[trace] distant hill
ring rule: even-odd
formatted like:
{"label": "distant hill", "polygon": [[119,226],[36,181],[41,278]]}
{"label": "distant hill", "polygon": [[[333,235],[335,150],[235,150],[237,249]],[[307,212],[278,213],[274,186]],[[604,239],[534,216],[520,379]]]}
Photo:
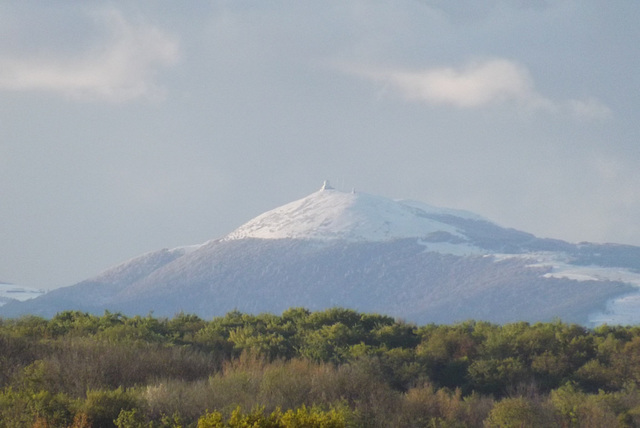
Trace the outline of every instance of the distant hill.
{"label": "distant hill", "polygon": [[21,286],[1,281],[0,282],[0,306],[10,302],[23,301],[35,298],[41,296],[46,292],[44,290]]}
{"label": "distant hill", "polygon": [[640,318],[633,309],[640,308],[640,247],[613,244],[569,243],[559,240],[538,238],[529,233],[501,227],[473,213],[440,208],[413,201],[397,201],[360,192],[341,192],[325,184],[322,189],[306,197],[260,215],[224,237],[193,246],[161,250],[140,256],[75,285],[58,289],[26,302],[10,302],[0,308],[0,315],[8,317],[32,313],[49,317],[62,310],[75,309],[99,314],[106,310],[142,315],[171,316],[181,311],[211,317],[236,309],[246,312],[280,312],[292,306],[303,306],[314,310],[337,306],[382,313],[420,323],[445,323],[468,319],[488,320],[493,322],[562,320],[581,323],[636,323]]}

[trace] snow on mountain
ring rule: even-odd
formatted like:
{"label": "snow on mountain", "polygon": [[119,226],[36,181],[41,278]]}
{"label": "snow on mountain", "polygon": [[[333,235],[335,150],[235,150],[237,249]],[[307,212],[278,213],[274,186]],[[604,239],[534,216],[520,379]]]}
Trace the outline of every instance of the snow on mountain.
{"label": "snow on mountain", "polygon": [[594,326],[603,324],[616,325],[635,325],[640,324],[640,289],[629,294],[614,298],[608,301],[604,310],[596,311],[590,315],[587,324]]}
{"label": "snow on mountain", "polygon": [[629,325],[640,324],[640,275],[636,269],[593,265],[578,265],[570,263],[572,258],[568,253],[542,252],[538,253],[518,254],[496,254],[491,256],[496,260],[519,259],[528,260],[527,266],[534,268],[540,268],[545,270],[544,278],[564,278],[579,282],[590,281],[600,281],[625,283],[634,287],[631,292],[607,300],[604,309],[597,310],[588,315],[587,325],[594,326],[603,324],[618,325]]}
{"label": "snow on mountain", "polygon": [[301,239],[324,240],[342,239],[350,241],[381,241],[414,237],[422,237],[435,232],[445,232],[462,237],[455,227],[428,217],[428,215],[455,215],[466,218],[476,218],[468,213],[460,211],[440,209],[411,201],[394,201],[386,198],[359,192],[344,192],[331,188],[326,182],[322,189],[306,197],[267,212],[246,223],[225,237],[225,240],[252,238],[269,239]]}
{"label": "snow on mountain", "polygon": [[131,314],[145,314],[151,311],[160,316],[171,316],[180,311],[211,317],[236,309],[247,312],[280,312],[292,306],[304,306],[314,310],[339,305],[363,311],[379,312],[417,322],[453,322],[472,318],[498,322],[551,320],[555,318],[587,324],[640,322],[640,290],[640,247],[611,244],[573,244],[558,240],[538,238],[528,233],[499,226],[475,214],[464,211],[434,207],[420,202],[390,199],[361,192],[344,192],[332,188],[326,183],[321,189],[301,199],[271,210],[251,220],[224,237],[193,246],[159,250],[136,257],[75,285],[54,290],[38,298],[21,303],[14,299],[0,308],[2,316],[17,316],[28,313],[50,316],[61,310],[72,309],[101,313],[106,309]]}
{"label": "snow on mountain", "polygon": [[184,255],[197,250],[202,245],[192,245],[188,246],[183,246],[171,249],[164,249],[157,251],[147,253],[124,262],[106,270],[91,280],[92,282],[127,285],[144,277],[160,267]]}
{"label": "snow on mountain", "polygon": [[576,281],[606,281],[621,282],[633,285],[640,289],[640,274],[627,268],[590,265],[581,265],[571,264],[572,256],[566,253],[548,252],[532,252],[523,254],[493,254],[492,257],[497,261],[509,259],[520,259],[528,261],[527,265],[528,267],[545,269],[546,273],[542,277],[549,278],[564,278]]}

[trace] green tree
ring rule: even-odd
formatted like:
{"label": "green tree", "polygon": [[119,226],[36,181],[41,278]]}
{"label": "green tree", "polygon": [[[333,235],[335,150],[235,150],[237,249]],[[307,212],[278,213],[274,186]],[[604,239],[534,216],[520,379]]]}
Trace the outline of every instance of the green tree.
{"label": "green tree", "polygon": [[485,422],[485,426],[489,428],[531,428],[554,427],[558,426],[557,421],[553,420],[552,416],[548,413],[538,404],[524,397],[511,397],[503,399],[494,406]]}

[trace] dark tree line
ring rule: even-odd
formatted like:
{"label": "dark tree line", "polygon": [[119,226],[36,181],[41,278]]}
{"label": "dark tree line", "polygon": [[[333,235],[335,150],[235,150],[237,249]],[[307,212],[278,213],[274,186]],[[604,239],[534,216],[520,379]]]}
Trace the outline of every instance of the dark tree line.
{"label": "dark tree line", "polygon": [[470,321],[453,325],[411,325],[386,316],[336,308],[314,313],[297,307],[278,315],[251,315],[235,312],[208,321],[186,313],[167,320],[106,312],[102,317],[69,310],[49,320],[37,317],[0,320],[0,427],[230,427],[253,426],[276,427],[331,427],[352,426],[373,427],[556,426],[631,427],[640,425],[640,327],[601,326],[595,329],[559,322],[530,324],[526,322],[502,325]]}

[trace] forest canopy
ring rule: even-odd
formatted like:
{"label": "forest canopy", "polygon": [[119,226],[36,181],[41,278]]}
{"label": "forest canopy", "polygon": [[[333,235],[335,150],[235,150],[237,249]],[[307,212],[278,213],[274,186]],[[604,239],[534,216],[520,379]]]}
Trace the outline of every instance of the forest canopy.
{"label": "forest canopy", "polygon": [[268,314],[250,315],[235,311],[208,321],[183,312],[170,319],[105,312],[101,317],[77,311],[62,312],[51,319],[30,316],[14,319],[0,319],[0,428],[19,427],[333,427],[594,426],[640,427],[640,327],[602,326],[592,329],[560,322],[530,324],[525,322],[502,325],[472,321],[449,325],[413,325],[387,316],[337,308],[316,312],[294,307],[279,315]]}

